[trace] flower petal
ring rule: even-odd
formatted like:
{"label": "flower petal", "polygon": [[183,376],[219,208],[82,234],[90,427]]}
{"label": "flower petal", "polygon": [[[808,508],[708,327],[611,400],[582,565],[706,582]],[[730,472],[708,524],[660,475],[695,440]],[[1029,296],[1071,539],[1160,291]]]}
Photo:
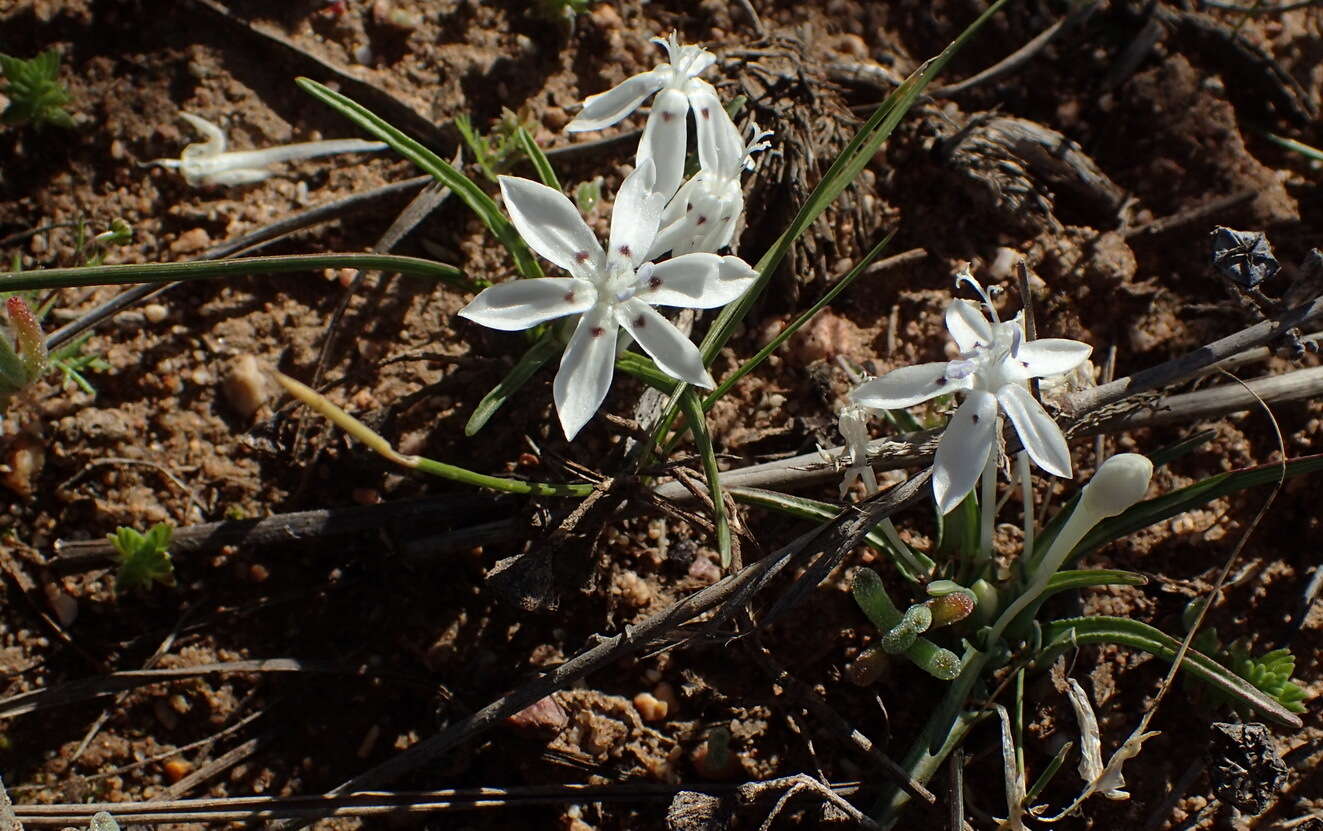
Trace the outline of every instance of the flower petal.
{"label": "flower petal", "polygon": [[1068,478],[1072,476],[1071,456],[1064,435],[1056,423],[1024,387],[1017,384],[1007,384],[998,390],[996,396],[1013,425],[1031,458],[1039,467],[1059,477]]}
{"label": "flower petal", "polygon": [[617,322],[631,335],[665,373],[688,383],[709,389],[715,386],[715,382],[703,364],[702,355],[694,344],[670,322],[646,303],[638,299],[632,299],[618,305],[615,312]]}
{"label": "flower petal", "polygon": [[553,394],[559,418],[567,439],[572,440],[597,411],[607,395],[613,376],[618,328],[608,306],[601,304],[586,312],[581,318],[562,357],[559,370],[553,384]]}
{"label": "flower petal", "polygon": [[955,299],[948,305],[945,316],[947,327],[961,352],[968,353],[978,344],[991,345],[993,341],[993,331],[990,323],[974,304],[962,299]]}
{"label": "flower petal", "polygon": [[677,240],[672,252],[677,255],[698,252],[716,253],[733,236],[736,220],[743,207],[742,193],[737,189],[730,190],[736,198],[735,202],[703,189],[698,189],[686,205],[686,216],[694,232],[686,239]]}
{"label": "flower petal", "polygon": [[457,314],[462,317],[493,329],[512,331],[527,329],[546,321],[587,310],[596,301],[596,290],[590,282],[574,278],[538,278],[514,280],[492,286],[484,290]]}
{"label": "flower petal", "polygon": [[717,308],[735,300],[749,288],[757,276],[757,272],[741,259],[731,256],[723,257],[708,253],[692,253],[673,258],[652,267],[646,275],[640,271],[640,287],[635,296],[649,304],[700,309]]}
{"label": "flower petal", "polygon": [[632,76],[611,89],[588,97],[584,102],[583,108],[573,121],[565,127],[567,132],[577,132],[601,129],[617,122],[633,112],[647,96],[662,88],[664,82],[653,70]]}
{"label": "flower petal", "polygon": [[621,256],[628,260],[632,268],[637,268],[644,260],[656,238],[666,197],[654,191],[655,179],[655,167],[651,159],[645,159],[623,182],[617,194],[612,213],[609,252],[609,256]]}
{"label": "flower petal", "polygon": [[940,440],[934,461],[933,483],[934,493],[940,511],[944,514],[953,510],[975,486],[995,445],[997,421],[997,397],[983,390],[972,390],[952,417]]}
{"label": "flower petal", "polygon": [[880,410],[901,409],[923,402],[942,394],[970,387],[970,379],[950,380],[947,375],[948,364],[944,362],[934,362],[899,368],[883,376],[863,383],[848,394],[851,400],[864,406]]}
{"label": "flower petal", "polygon": [[677,190],[682,180],[687,141],[687,127],[686,120],[689,107],[688,99],[682,91],[667,88],[657,95],[640,141],[636,162],[640,167],[646,159],[652,159],[656,167],[656,177],[655,190],[669,199]]}
{"label": "flower petal", "polygon": [[697,131],[699,159],[701,169],[726,178],[738,176],[742,167],[745,145],[739,129],[728,114],[710,85],[702,82],[695,84],[689,96],[690,105],[701,128]]}
{"label": "flower petal", "polygon": [[499,181],[504,203],[518,232],[531,248],[551,262],[578,276],[585,276],[604,265],[604,256],[599,243],[572,202],[561,192],[524,178],[501,176]]}
{"label": "flower petal", "polygon": [[1075,340],[1056,338],[1046,338],[1027,342],[1021,345],[1015,357],[1022,362],[1031,377],[1044,377],[1069,372],[1087,360],[1091,354],[1092,346]]}

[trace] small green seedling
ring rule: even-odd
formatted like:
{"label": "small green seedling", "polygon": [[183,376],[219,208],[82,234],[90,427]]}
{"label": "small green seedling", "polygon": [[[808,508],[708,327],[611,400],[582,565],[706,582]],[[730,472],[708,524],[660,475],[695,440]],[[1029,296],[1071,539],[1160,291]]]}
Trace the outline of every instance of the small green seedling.
{"label": "small green seedling", "polygon": [[527,156],[519,141],[519,130],[531,131],[534,125],[531,119],[504,107],[501,117],[487,135],[479,134],[468,115],[457,115],[454,122],[469,150],[474,154],[474,161],[489,180],[495,182],[499,176],[507,172],[517,163]]}
{"label": "small green seedling", "polygon": [[63,107],[71,100],[68,92],[58,80],[59,52],[52,47],[29,61],[0,53],[0,67],[8,83],[5,92],[11,101],[0,118],[5,124],[18,125],[31,124],[39,128],[48,124],[68,128],[75,126],[71,117]]}
{"label": "small green seedling", "polygon": [[114,548],[119,564],[116,580],[117,590],[124,591],[150,586],[154,582],[170,586],[175,584],[172,558],[167,550],[171,542],[173,530],[168,523],[157,523],[145,535],[131,528],[120,526],[116,532],[107,536]]}
{"label": "small green seedling", "polygon": [[[1261,691],[1274,699],[1290,712],[1299,714],[1305,712],[1304,701],[1307,696],[1305,690],[1291,681],[1295,668],[1295,658],[1288,648],[1274,649],[1256,658],[1252,657],[1248,641],[1240,638],[1224,647],[1219,638],[1216,629],[1210,627],[1201,631],[1192,643],[1195,647],[1231,670]],[[1250,711],[1235,699],[1205,684],[1200,687],[1216,704],[1225,703],[1244,715]],[[1200,601],[1194,601],[1187,608],[1186,616],[1195,608]]]}

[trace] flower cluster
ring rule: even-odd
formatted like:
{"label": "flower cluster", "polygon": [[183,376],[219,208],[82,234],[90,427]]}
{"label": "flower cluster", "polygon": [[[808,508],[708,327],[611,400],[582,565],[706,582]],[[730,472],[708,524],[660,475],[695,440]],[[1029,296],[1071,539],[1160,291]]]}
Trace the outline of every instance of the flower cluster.
{"label": "flower cluster", "polygon": [[[488,327],[509,331],[525,329],[557,319],[577,316],[552,388],[557,412],[566,437],[572,439],[598,410],[609,390],[618,353],[635,341],[665,373],[686,383],[709,388],[715,385],[695,345],[654,307],[713,309],[734,301],[754,283],[757,272],[739,257],[716,253],[732,244],[743,209],[742,173],[753,169],[752,154],[767,147],[767,134],[753,125],[747,143],[709,83],[697,77],[715,62],[715,56],[698,46],[680,45],[674,33],[667,40],[653,39],[668,50],[669,61],[586,100],[582,112],[566,129],[575,132],[607,127],[630,115],[648,96],[656,95],[637,153],[635,169],[620,186],[613,207],[608,245],[604,250],[571,201],[561,192],[525,178],[500,176],[501,197],[516,229],[530,248],[569,275],[509,281],[486,289],[460,312],[461,316]],[[687,149],[687,116],[692,109],[697,124],[699,172],[681,185]]]}

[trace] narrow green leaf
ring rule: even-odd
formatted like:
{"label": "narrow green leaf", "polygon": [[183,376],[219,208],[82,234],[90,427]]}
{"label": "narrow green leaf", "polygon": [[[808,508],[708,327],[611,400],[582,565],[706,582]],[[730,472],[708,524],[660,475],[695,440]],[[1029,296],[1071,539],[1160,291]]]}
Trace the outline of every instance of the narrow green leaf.
{"label": "narrow green leaf", "polygon": [[813,305],[783,329],[766,345],[720,383],[704,400],[704,409],[708,410],[740,380],[760,365],[817,314],[853,283],[886,248],[896,232],[892,230],[876,245],[843,277]]}
{"label": "narrow green leaf", "polygon": [[541,277],[543,273],[532,253],[494,200],[473,181],[436,154],[355,101],[311,79],[301,77],[295,80],[304,90],[368,131],[448,187],[475,212],[493,234],[510,252],[520,273],[526,277]]}
{"label": "narrow green leaf", "polygon": [[465,427],[465,436],[472,436],[479,432],[496,412],[505,404],[507,400],[560,351],[560,345],[553,327],[549,327],[532,345],[497,386],[487,393],[474,410]]}
{"label": "narrow green leaf", "polygon": [[1052,780],[1061,768],[1074,745],[1074,741],[1067,741],[1054,755],[1038,778],[1026,793],[1025,806],[1031,805]]}
{"label": "narrow green leaf", "polygon": [[1111,585],[1121,585],[1136,586],[1147,584],[1148,579],[1140,574],[1123,570],[1107,569],[1091,569],[1087,570],[1065,570],[1054,573],[1037,599],[1024,608],[1005,629],[1006,638],[1013,642],[1027,636],[1031,622],[1036,618],[1044,602],[1052,596],[1062,592]]}
{"label": "narrow green leaf", "polygon": [[584,497],[592,493],[594,485],[531,482],[484,474],[425,457],[402,454],[395,450],[386,439],[319,393],[298,381],[276,371],[275,377],[283,388],[302,403],[329,420],[372,451],[392,462],[411,469],[464,484],[508,493],[539,496]]}
{"label": "narrow green leaf", "polygon": [[[841,511],[840,506],[803,497],[764,489],[741,487],[731,487],[726,490],[738,502],[768,509],[806,519],[829,521],[837,517]],[[871,547],[887,556],[894,564],[903,577],[911,582],[919,582],[934,569],[935,563],[924,554],[906,546],[903,551],[896,548],[884,533],[875,528],[866,535],[865,542]]]}
{"label": "narrow green leaf", "polygon": [[529,131],[522,126],[518,126],[514,133],[514,137],[519,147],[529,159],[533,165],[542,183],[560,192],[561,186],[549,159],[533,138]]}
{"label": "narrow green leaf", "polygon": [[682,410],[690,423],[689,428],[702,462],[713,503],[713,515],[717,544],[723,569],[731,565],[731,535],[728,518],[726,514],[716,455],[708,429],[702,405],[693,389],[686,386],[680,393]]}
{"label": "narrow green leaf", "polygon": [[[1052,621],[1043,628],[1043,646],[1035,662],[1041,667],[1049,665],[1057,654],[1081,645],[1107,643],[1139,649],[1169,662],[1174,661],[1181,642],[1147,624],[1123,617],[1092,616]],[[1281,725],[1297,729],[1303,725],[1300,718],[1231,670],[1195,650],[1189,649],[1180,668],[1241,703],[1254,709]]]}
{"label": "narrow green leaf", "polygon": [[47,269],[0,274],[0,292],[104,285],[157,284],[260,274],[317,271],[328,268],[350,268],[396,272],[407,275],[435,279],[469,290],[475,289],[458,268],[430,260],[390,254],[316,254],[255,257],[210,261],[108,265]]}

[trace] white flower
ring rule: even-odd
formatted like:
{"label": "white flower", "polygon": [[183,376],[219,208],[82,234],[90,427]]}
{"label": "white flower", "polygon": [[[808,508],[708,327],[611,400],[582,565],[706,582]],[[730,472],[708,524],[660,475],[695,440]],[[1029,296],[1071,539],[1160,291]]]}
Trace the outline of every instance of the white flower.
{"label": "white flower", "polygon": [[[1068,446],[1059,427],[1026,388],[1029,379],[1067,373],[1090,356],[1091,346],[1074,340],[1050,338],[1025,342],[1021,318],[1006,322],[988,320],[972,303],[957,298],[946,309],[946,324],[961,353],[959,360],[907,366],[861,385],[850,394],[854,402],[873,409],[898,409],[912,406],[945,393],[961,390],[967,394],[941,437],[934,462],[933,487],[940,510],[948,513],[973,489],[999,439],[999,408],[1009,417],[1032,461],[1052,474],[1068,478],[1072,470]],[[968,275],[961,278],[977,285]],[[985,304],[992,309],[985,293]]]}
{"label": "white flower", "polygon": [[572,439],[591,418],[605,398],[613,377],[619,327],[636,340],[666,374],[691,384],[710,388],[715,385],[697,348],[652,306],[712,309],[733,301],[752,285],[757,273],[740,258],[696,252],[656,264],[645,259],[657,233],[664,197],[653,190],[655,173],[650,160],[631,173],[622,184],[613,209],[608,253],[604,250],[569,199],[558,191],[527,179],[500,176],[501,193],[516,229],[531,248],[572,276],[515,280],[487,288],[458,314],[480,324],[505,331],[522,330],[566,315],[581,315],[562,358],[552,391],[566,437]]}
{"label": "white flower", "polygon": [[846,445],[840,456],[841,461],[849,460],[840,489],[840,498],[844,498],[855,481],[862,480],[865,486],[867,496],[877,492],[878,485],[875,473],[869,464],[868,455],[869,436],[864,408],[857,405],[848,405],[840,411],[838,419],[838,429],[845,441]]}
{"label": "white flower", "polygon": [[755,122],[750,124],[750,138],[746,145],[738,128],[723,111],[717,119],[710,136],[716,140],[710,145],[699,142],[700,170],[682,186],[668,204],[662,219],[662,229],[651,253],[658,254],[670,251],[678,255],[698,251],[715,252],[730,244],[744,206],[741,178],[744,171],[754,169],[753,153],[767,149],[772,132],[759,130]]}
{"label": "white flower", "polygon": [[266,165],[346,152],[371,152],[388,148],[386,143],[351,139],[329,140],[280,145],[260,150],[238,151],[226,151],[227,142],[223,132],[217,125],[191,113],[181,112],[180,116],[191,124],[203,137],[205,141],[188,144],[183,150],[179,159],[156,159],[147,163],[180,170],[189,186],[216,185],[230,186],[255,183],[268,178],[271,174]]}
{"label": "white flower", "polygon": [[652,159],[657,168],[655,189],[667,197],[675,193],[682,179],[687,145],[687,114],[691,107],[695,112],[699,144],[714,143],[711,135],[715,120],[725,113],[712,85],[697,76],[715,63],[716,56],[699,46],[679,44],[673,31],[668,39],[656,38],[651,40],[667,49],[669,61],[658,64],[654,69],[632,76],[608,91],[587,97],[581,112],[566,128],[569,132],[598,130],[616,123],[631,113],[649,96],[657,93],[638,150],[637,163],[640,167],[646,159]]}

